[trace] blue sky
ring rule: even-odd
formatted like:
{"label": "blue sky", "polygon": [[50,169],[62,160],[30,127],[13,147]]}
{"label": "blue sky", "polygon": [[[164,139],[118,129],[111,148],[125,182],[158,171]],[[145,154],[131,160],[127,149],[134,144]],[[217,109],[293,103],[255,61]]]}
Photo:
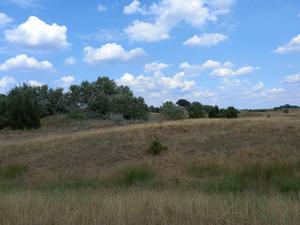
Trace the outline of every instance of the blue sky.
{"label": "blue sky", "polygon": [[233,105],[239,108],[259,108],[272,107],[286,103],[300,105],[300,1],[292,0],[157,0],[124,0],[120,1],[98,0],[79,0],[75,1],[55,0],[6,0],[0,2],[0,92],[5,93],[11,88],[23,82],[33,85],[47,84],[51,87],[63,87],[67,89],[71,84],[77,84],[84,80],[94,81],[98,76],[107,76],[115,80],[119,84],[131,86],[136,95],[143,96],[148,104],[160,105],[164,101],[183,98],[208,104],[217,104],[223,107]]}

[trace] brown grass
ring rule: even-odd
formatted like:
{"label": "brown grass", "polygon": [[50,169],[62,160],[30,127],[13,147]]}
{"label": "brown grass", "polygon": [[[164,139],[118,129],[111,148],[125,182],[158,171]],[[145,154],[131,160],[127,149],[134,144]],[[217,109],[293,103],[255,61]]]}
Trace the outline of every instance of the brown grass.
{"label": "brown grass", "polygon": [[198,224],[209,225],[281,225],[285,224],[294,225],[298,225],[300,220],[300,202],[295,198],[287,196],[258,196],[254,194],[240,195],[210,195],[194,192],[182,192],[134,190],[129,191],[79,192],[69,193],[47,194],[36,192],[22,192],[7,194],[0,194],[0,224],[13,225],[54,225],[66,225],[70,224],[75,225],[139,225],[143,224],[148,225],[194,225]]}
{"label": "brown grass", "polygon": [[[277,112],[268,117],[269,112],[253,116],[242,115],[240,119],[233,120],[219,119],[211,120],[207,119],[125,125],[121,126],[108,123],[84,121],[72,125],[69,120],[55,129],[55,121],[45,121],[42,130],[17,132],[8,130],[0,132],[0,224],[19,225],[39,224],[56,225],[123,224],[147,224],[152,225],[169,224],[180,225],[191,224],[224,225],[299,225],[300,217],[299,193],[300,179],[300,111],[293,111],[288,114]],[[14,179],[1,179],[1,172],[15,164],[24,166],[26,171]],[[156,136],[168,150],[157,156],[146,153]],[[150,179],[146,184],[129,186],[122,184],[125,175],[135,183],[136,179]],[[278,191],[281,187],[296,190],[288,194],[282,194]],[[245,181],[248,186],[241,192],[231,185],[244,185]],[[147,175],[147,171],[141,172],[140,168],[150,168],[154,175]],[[124,168],[136,168],[137,172],[124,173]],[[262,192],[256,186],[265,185]],[[248,170],[248,165],[259,165]],[[217,192],[211,192],[209,188],[216,188]],[[287,165],[282,167],[272,165]],[[248,182],[252,178],[254,183]],[[279,170],[280,177],[276,175]]]}

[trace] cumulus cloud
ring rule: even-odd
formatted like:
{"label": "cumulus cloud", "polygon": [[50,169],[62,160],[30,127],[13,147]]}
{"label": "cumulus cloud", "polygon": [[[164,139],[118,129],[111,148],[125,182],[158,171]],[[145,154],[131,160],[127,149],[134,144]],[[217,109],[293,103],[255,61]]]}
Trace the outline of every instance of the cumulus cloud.
{"label": "cumulus cloud", "polygon": [[161,71],[169,67],[169,65],[164,63],[154,62],[153,63],[149,63],[145,65],[144,70],[146,72],[153,73],[159,71]]}
{"label": "cumulus cloud", "polygon": [[204,71],[211,70],[213,71],[209,74],[212,76],[221,77],[231,77],[243,75],[252,73],[253,72],[258,69],[260,68],[258,67],[246,66],[235,69],[233,64],[229,61],[222,63],[218,61],[212,60],[208,60],[202,64],[198,65],[192,65],[187,62],[185,62],[180,65],[180,69],[181,69],[190,75],[199,74]]}
{"label": "cumulus cloud", "polygon": [[70,45],[67,40],[67,27],[58,25],[55,22],[51,25],[46,23],[38,18],[34,16],[30,16],[27,21],[21,24],[14,29],[6,30],[4,33],[6,40],[10,43],[19,45],[27,47],[33,47],[41,49],[53,49],[53,48],[57,49],[69,47]]}
{"label": "cumulus cloud", "polygon": [[29,82],[28,80],[28,84],[33,87],[40,87],[44,85],[44,83],[34,80],[30,80]]}
{"label": "cumulus cloud", "polygon": [[119,45],[115,43],[109,43],[104,45],[99,48],[93,48],[89,46],[84,48],[84,61],[85,61],[90,64],[102,63],[109,62],[126,62],[145,55],[145,51],[141,48],[137,48],[127,51],[120,45]]}
{"label": "cumulus cloud", "polygon": [[145,9],[147,7],[141,7],[140,1],[133,1],[130,6],[125,7],[124,12],[127,14],[137,13],[138,12],[145,15],[151,15],[154,19],[150,22],[140,21],[138,20],[134,21],[133,24],[126,28],[125,32],[131,40],[152,42],[169,39],[171,30],[176,27],[179,23],[184,22],[196,28],[201,28],[208,22],[215,22],[218,20],[218,16],[228,13],[234,3],[234,0],[225,0],[225,2],[218,0],[184,0],[186,1],[178,0],[162,0],[158,3],[153,3],[149,8]]}
{"label": "cumulus cloud", "polygon": [[281,46],[276,49],[275,48],[275,53],[280,54],[284,54],[294,52],[300,52],[300,34],[295,37],[293,38],[292,39],[288,44]]}
{"label": "cumulus cloud", "polygon": [[15,79],[15,78],[9,76],[5,76],[1,78],[0,79],[0,88],[5,88],[9,86],[10,85],[16,84],[17,82]]}
{"label": "cumulus cloud", "polygon": [[65,83],[70,84],[74,82],[75,81],[75,77],[73,76],[64,76],[60,78],[61,81]]}
{"label": "cumulus cloud", "polygon": [[52,64],[48,61],[39,61],[33,57],[30,57],[25,54],[20,54],[22,55],[17,55],[16,57],[6,60],[4,63],[0,64],[0,71],[19,70],[53,70],[54,68]]}
{"label": "cumulus cloud", "polygon": [[223,34],[215,33],[206,33],[198,37],[197,35],[196,35],[184,42],[184,45],[187,46],[199,46],[208,47],[212,47],[219,44],[219,43],[224,42],[227,38],[227,36]]}
{"label": "cumulus cloud", "polygon": [[130,5],[124,7],[124,11],[123,9],[124,14],[129,15],[139,12],[143,14],[144,12],[145,11],[141,8],[141,4],[140,1],[136,0],[135,0],[130,3],[132,4],[128,4]]}
{"label": "cumulus cloud", "polygon": [[12,22],[14,20],[12,18],[8,16],[4,13],[1,13],[0,11],[0,27],[4,26]]}
{"label": "cumulus cloud", "polygon": [[77,62],[76,58],[71,56],[71,57],[66,58],[64,63],[66,64],[64,65],[75,65]]}
{"label": "cumulus cloud", "polygon": [[137,76],[127,73],[125,73],[118,81],[120,84],[129,86],[135,90],[140,91],[138,92],[145,91],[158,91],[160,92],[166,90],[175,90],[175,89],[183,91],[188,91],[195,87],[196,83],[195,81],[186,79],[184,72],[179,72],[172,76],[166,76],[160,73],[161,72],[157,72],[150,76],[141,75]]}
{"label": "cumulus cloud", "polygon": [[289,84],[296,83],[300,83],[300,73],[296,73],[298,74],[293,74],[285,77],[284,82],[287,83],[291,83]]}

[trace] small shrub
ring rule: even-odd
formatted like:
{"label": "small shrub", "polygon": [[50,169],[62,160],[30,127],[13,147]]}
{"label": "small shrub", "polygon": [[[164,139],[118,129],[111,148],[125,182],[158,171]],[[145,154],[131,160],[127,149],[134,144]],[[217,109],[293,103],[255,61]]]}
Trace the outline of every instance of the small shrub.
{"label": "small shrub", "polygon": [[121,184],[125,185],[126,186],[132,186],[142,184],[144,184],[152,180],[154,176],[154,171],[150,168],[146,166],[136,166],[134,167],[129,167],[122,171],[122,175]]}
{"label": "small shrub", "polygon": [[166,146],[162,145],[159,139],[159,138],[156,137],[154,141],[152,143],[148,150],[148,154],[149,153],[153,155],[160,155],[162,152],[167,150],[168,148]]}
{"label": "small shrub", "polygon": [[18,177],[22,176],[28,169],[29,168],[25,165],[21,163],[14,163],[16,164],[11,164],[4,167],[0,169],[0,177],[2,177],[6,179],[16,179]]}
{"label": "small shrub", "polygon": [[289,112],[289,109],[285,109],[282,111],[286,114],[290,113]]}

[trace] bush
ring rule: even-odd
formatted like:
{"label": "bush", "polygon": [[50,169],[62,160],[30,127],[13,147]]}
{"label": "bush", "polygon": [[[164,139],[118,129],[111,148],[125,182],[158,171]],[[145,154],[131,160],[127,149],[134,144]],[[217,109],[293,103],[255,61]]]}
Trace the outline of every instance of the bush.
{"label": "bush", "polygon": [[39,128],[41,126],[40,122],[41,112],[41,106],[35,89],[25,84],[23,86],[12,89],[9,93],[7,97],[7,122],[9,127],[13,129],[35,128]]}
{"label": "bush", "polygon": [[193,102],[188,108],[189,117],[192,118],[204,118],[206,114],[206,113],[203,108],[203,105],[201,103],[197,102]]}
{"label": "bush", "polygon": [[238,112],[239,114],[238,110],[233,107],[229,107],[227,108],[226,117],[229,118],[237,118],[238,116]]}
{"label": "bush", "polygon": [[153,155],[158,155],[162,153],[162,152],[167,150],[168,149],[167,147],[162,145],[159,139],[159,138],[156,137],[154,141],[152,143],[148,150],[148,154],[149,153]]}
{"label": "bush", "polygon": [[169,120],[179,120],[188,118],[188,111],[183,107],[175,105],[173,102],[167,102],[163,104],[163,105],[160,109],[161,112],[164,117]]}

